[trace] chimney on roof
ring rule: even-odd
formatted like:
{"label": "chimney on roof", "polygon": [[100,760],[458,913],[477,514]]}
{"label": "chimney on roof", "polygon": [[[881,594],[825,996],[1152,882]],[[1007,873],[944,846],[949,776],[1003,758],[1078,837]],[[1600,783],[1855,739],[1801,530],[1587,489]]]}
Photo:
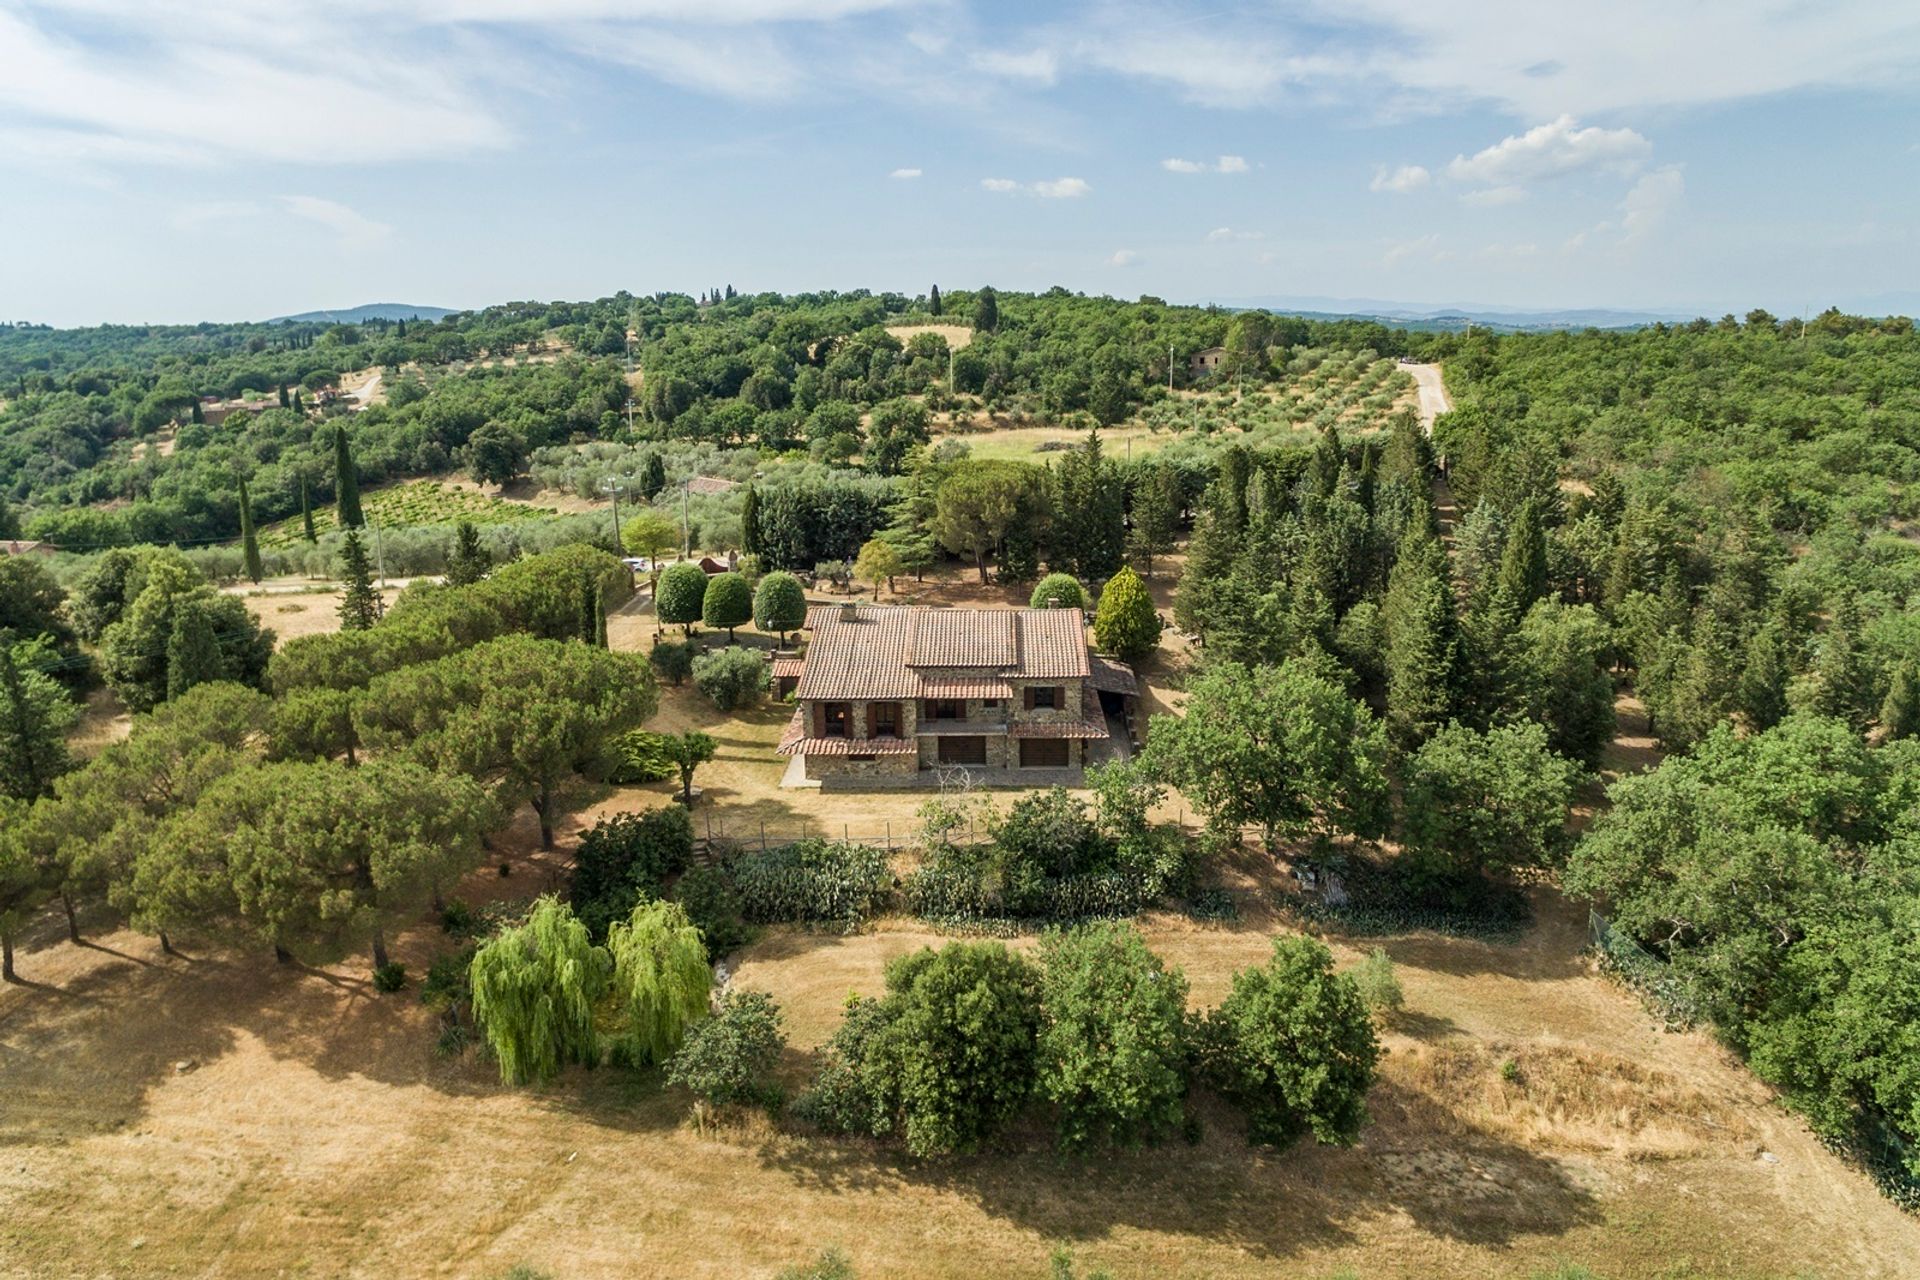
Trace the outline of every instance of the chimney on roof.
{"label": "chimney on roof", "polygon": [[1062,601],[1060,596],[1056,594],[1050,594],[1046,599],[1046,604],[1049,609],[1057,609],[1062,607]]}
{"label": "chimney on roof", "polygon": [[854,600],[841,601],[839,615],[841,622],[852,623],[857,621],[858,602]]}

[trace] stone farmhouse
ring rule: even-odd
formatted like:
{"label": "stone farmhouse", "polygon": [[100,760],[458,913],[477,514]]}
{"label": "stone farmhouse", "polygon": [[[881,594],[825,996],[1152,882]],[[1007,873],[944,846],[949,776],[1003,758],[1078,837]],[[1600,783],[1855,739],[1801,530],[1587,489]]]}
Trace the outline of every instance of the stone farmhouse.
{"label": "stone farmhouse", "polygon": [[965,770],[973,782],[1008,785],[1078,784],[1085,765],[1131,751],[1128,718],[1138,686],[1131,668],[1090,652],[1084,614],[1079,608],[1023,609],[961,609],[847,604],[812,608],[805,624],[812,636],[804,658],[777,660],[774,674],[784,687],[791,681],[797,707],[777,750],[793,760],[784,782],[833,789],[936,786],[953,770]]}

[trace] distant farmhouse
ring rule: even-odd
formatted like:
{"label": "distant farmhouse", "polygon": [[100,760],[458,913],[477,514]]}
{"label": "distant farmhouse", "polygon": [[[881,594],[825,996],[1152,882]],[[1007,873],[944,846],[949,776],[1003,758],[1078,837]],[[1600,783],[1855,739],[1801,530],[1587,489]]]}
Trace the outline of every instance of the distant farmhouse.
{"label": "distant farmhouse", "polygon": [[965,770],[973,781],[1021,785],[1077,784],[1086,765],[1130,751],[1127,717],[1138,688],[1131,668],[1091,653],[1081,609],[951,609],[847,603],[812,608],[805,623],[812,636],[805,658],[779,660],[774,673],[784,688],[791,683],[798,705],[778,752],[795,760],[785,782],[829,788],[935,786],[948,771]]}
{"label": "distant farmhouse", "polygon": [[1218,371],[1227,353],[1225,348],[1216,346],[1200,350],[1189,357],[1189,375],[1196,378],[1209,375]]}

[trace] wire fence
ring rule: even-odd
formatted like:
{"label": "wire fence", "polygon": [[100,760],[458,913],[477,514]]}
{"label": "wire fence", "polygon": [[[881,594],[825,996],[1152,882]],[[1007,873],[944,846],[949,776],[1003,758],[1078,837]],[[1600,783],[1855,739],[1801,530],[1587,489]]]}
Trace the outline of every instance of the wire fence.
{"label": "wire fence", "polygon": [[1613,928],[1607,918],[1596,911],[1589,910],[1589,930],[1593,945],[1600,955],[1605,968],[1617,975],[1664,1018],[1670,1029],[1688,1029],[1705,1020],[1701,1003],[1690,982],[1674,974],[1670,965],[1642,946],[1628,934]]}

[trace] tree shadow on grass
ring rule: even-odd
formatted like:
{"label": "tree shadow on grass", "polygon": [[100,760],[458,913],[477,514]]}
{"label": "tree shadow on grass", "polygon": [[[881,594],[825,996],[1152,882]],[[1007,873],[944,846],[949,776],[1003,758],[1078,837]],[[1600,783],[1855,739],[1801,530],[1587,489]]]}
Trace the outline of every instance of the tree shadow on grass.
{"label": "tree shadow on grass", "polygon": [[[1380,1120],[1353,1150],[1300,1145],[1283,1151],[1246,1145],[1238,1116],[1215,1098],[1197,1099],[1206,1137],[1191,1146],[1176,1139],[1160,1147],[1076,1157],[1056,1153],[1044,1128],[1012,1133],[987,1154],[921,1160],[875,1140],[792,1136],[763,1144],[756,1153],[763,1166],[781,1171],[807,1190],[839,1194],[925,1187],[966,1199],[997,1220],[1068,1244],[1094,1244],[1120,1231],[1147,1231],[1227,1244],[1266,1260],[1354,1244],[1366,1219],[1403,1212],[1425,1233],[1473,1244],[1500,1246],[1523,1236],[1561,1233],[1601,1220],[1600,1208],[1556,1161],[1459,1122],[1430,1100],[1383,1083],[1371,1097]],[[1408,1128],[1410,1114],[1425,1128]]]}

